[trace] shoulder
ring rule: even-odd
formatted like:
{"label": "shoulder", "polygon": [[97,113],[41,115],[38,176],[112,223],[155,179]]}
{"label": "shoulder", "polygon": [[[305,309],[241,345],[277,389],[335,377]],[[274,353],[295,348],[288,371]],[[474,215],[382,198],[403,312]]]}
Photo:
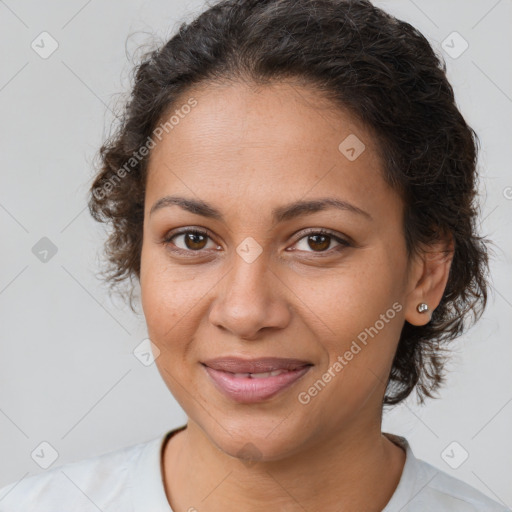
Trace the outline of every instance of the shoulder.
{"label": "shoulder", "polygon": [[143,451],[159,440],[158,439],[130,446],[101,455],[62,465],[33,476],[27,476],[0,489],[0,512],[17,512],[32,510],[40,512],[53,512],[57,510],[71,509],[78,512],[85,512],[102,510],[109,511],[131,510],[128,492],[130,485],[131,471],[136,465]]}
{"label": "shoulder", "polygon": [[512,512],[506,506],[495,501],[473,487],[426,462],[415,457],[407,441],[402,437],[385,434],[394,442],[406,449],[406,460],[401,479],[395,493],[383,512],[421,512],[428,510],[459,512]]}
{"label": "shoulder", "polygon": [[456,478],[455,478],[423,461],[419,461],[431,475],[431,479],[426,486],[424,491],[417,501],[433,506],[437,506],[439,510],[448,510],[456,512],[509,512],[509,509],[495,501],[468,484]]}

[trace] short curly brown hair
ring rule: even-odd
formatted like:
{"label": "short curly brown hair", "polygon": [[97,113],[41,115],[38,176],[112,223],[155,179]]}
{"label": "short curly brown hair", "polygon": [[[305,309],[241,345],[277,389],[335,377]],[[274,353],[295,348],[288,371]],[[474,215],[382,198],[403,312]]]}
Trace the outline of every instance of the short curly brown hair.
{"label": "short curly brown hair", "polygon": [[95,220],[111,224],[112,230],[105,244],[106,264],[103,276],[113,289],[128,277],[140,279],[140,262],[143,228],[145,183],[148,158],[147,146],[155,130],[192,86],[231,80],[248,80],[260,84],[291,78],[311,87],[353,115],[374,133],[379,146],[385,180],[400,193],[405,205],[404,227],[408,256],[438,239],[441,233],[452,233],[454,253],[447,285],[441,301],[427,325],[417,327],[405,321],[391,370],[383,405],[399,404],[416,386],[419,403],[432,396],[444,380],[445,344],[465,332],[470,312],[475,322],[481,315],[487,302],[488,240],[476,234],[477,204],[477,165],[478,137],[466,123],[455,103],[453,91],[447,79],[445,62],[436,55],[426,38],[408,23],[398,20],[365,0],[224,0],[211,5],[191,23],[182,23],[176,33],[168,42],[145,54],[134,70],[134,85],[116,131],[99,150],[100,168],[91,185],[88,206]]}

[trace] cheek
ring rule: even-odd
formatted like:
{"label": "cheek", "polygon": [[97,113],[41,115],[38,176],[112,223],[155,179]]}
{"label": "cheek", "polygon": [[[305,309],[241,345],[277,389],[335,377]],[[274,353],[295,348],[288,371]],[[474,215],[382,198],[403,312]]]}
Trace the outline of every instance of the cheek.
{"label": "cheek", "polygon": [[339,349],[343,349],[343,343],[355,337],[366,328],[371,326],[400,298],[399,287],[395,285],[395,280],[392,274],[391,263],[385,265],[376,261],[378,257],[368,258],[361,257],[355,265],[350,264],[319,276],[310,279],[296,278],[293,284],[288,283],[294,294],[299,300],[295,303],[302,308],[301,315],[305,315],[317,334],[324,333],[317,339],[337,339],[334,343]]}
{"label": "cheek", "polygon": [[[379,383],[379,379],[386,380],[403,324],[403,309],[400,292],[400,264],[394,257],[383,252],[368,254],[368,258],[361,256],[357,265],[348,265],[337,270],[335,275],[326,276],[323,282],[316,280],[307,286],[297,286],[295,292],[306,304],[302,314],[307,315],[309,325],[315,333],[315,338],[321,341],[324,351],[328,357],[323,361],[322,371],[334,373],[332,391],[337,396],[343,396],[344,402],[356,405],[364,400]],[[342,369],[337,365],[337,371],[332,365],[341,358]]]}
{"label": "cheek", "polygon": [[208,290],[215,290],[216,274],[211,272],[199,272],[193,266],[183,267],[172,265],[161,248],[142,249],[141,264],[141,300],[149,337],[160,350],[160,356],[155,360],[165,381],[171,384],[167,372],[176,377],[184,373],[190,362],[192,348],[199,324],[206,313],[204,307],[208,298]]}
{"label": "cheek", "polygon": [[195,281],[179,279],[179,273],[163,260],[157,251],[143,250],[141,264],[141,300],[149,337],[159,350],[155,363],[163,380],[174,397],[184,407],[193,408],[194,403],[188,403],[192,386],[189,373],[190,369],[186,360],[190,345],[193,339],[197,321],[198,307],[198,300],[204,293],[195,286]]}
{"label": "cheek", "polygon": [[186,301],[181,287],[177,284],[163,261],[159,249],[149,248],[144,243],[141,255],[141,274],[140,279],[141,301],[148,330],[149,336],[153,342],[160,346],[164,341],[167,333],[171,332],[186,310]]}
{"label": "cheek", "polygon": [[154,272],[147,276],[146,280],[141,283],[141,297],[142,305],[150,338],[160,346],[170,344],[168,340],[174,340],[180,337],[178,333],[184,329],[190,321],[193,314],[194,305],[197,304],[197,296],[186,289],[178,282],[161,273]]}
{"label": "cheek", "polygon": [[154,328],[158,324],[168,328],[170,323],[177,317],[181,316],[180,311],[186,309],[189,302],[194,299],[193,294],[195,280],[190,282],[190,286],[183,286],[183,273],[169,262],[164,249],[159,246],[144,242],[141,254],[141,272],[140,281],[142,306],[148,323]]}

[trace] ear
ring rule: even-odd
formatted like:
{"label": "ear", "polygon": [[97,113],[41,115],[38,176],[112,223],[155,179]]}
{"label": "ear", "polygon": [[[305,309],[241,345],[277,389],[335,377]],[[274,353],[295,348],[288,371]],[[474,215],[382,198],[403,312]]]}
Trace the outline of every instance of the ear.
{"label": "ear", "polygon": [[[454,254],[454,244],[452,235],[450,233],[443,236],[440,240],[421,248],[418,253],[413,256],[409,268],[408,292],[405,303],[405,318],[411,325],[426,325],[430,320],[434,309],[439,305],[446,287]],[[429,310],[422,313],[418,312],[417,307],[419,303],[427,303]]]}

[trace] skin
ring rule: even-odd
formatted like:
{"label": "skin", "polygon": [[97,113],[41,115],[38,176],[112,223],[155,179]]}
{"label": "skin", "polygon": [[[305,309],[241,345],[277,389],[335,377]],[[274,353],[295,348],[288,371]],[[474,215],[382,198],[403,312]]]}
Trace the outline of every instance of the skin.
{"label": "skin", "polygon": [[[188,416],[188,426],[165,445],[162,461],[166,494],[174,511],[224,511],[229,504],[229,510],[262,511],[270,510],[381,511],[388,502],[400,480],[406,453],[381,433],[382,398],[403,323],[424,325],[431,316],[416,312],[417,303],[426,302],[432,311],[439,304],[447,281],[451,259],[440,254],[449,241],[430,246],[428,258],[424,252],[408,260],[403,232],[403,202],[381,177],[382,165],[373,135],[352,116],[332,106],[311,88],[280,82],[258,87],[244,83],[202,86],[188,92],[182,103],[193,95],[199,104],[152,149],[148,170],[140,279],[142,303],[150,338],[160,351],[155,363],[168,387]],[[305,359],[315,366],[293,386],[266,401],[255,404],[238,404],[223,396],[214,386],[199,361],[229,355],[251,358],[270,356]],[[320,378],[349,347],[358,334],[374,324],[397,301],[402,308],[307,405],[296,398]],[[274,224],[271,209],[302,199],[335,197],[352,203],[373,217],[330,208]],[[203,217],[173,205],[149,213],[156,200],[170,194],[206,201],[222,212],[224,221]],[[349,134],[354,134],[367,146],[357,159],[349,161],[337,147]],[[191,242],[182,234],[165,243],[163,238],[182,226],[207,229],[212,237]],[[252,263],[245,261],[235,250],[248,236],[257,241],[263,251]],[[345,247],[332,238],[316,241],[303,232],[308,228],[325,228],[353,243]],[[239,451],[254,453],[252,462],[244,460]],[[172,251],[177,247],[189,252],[189,257]]]}

